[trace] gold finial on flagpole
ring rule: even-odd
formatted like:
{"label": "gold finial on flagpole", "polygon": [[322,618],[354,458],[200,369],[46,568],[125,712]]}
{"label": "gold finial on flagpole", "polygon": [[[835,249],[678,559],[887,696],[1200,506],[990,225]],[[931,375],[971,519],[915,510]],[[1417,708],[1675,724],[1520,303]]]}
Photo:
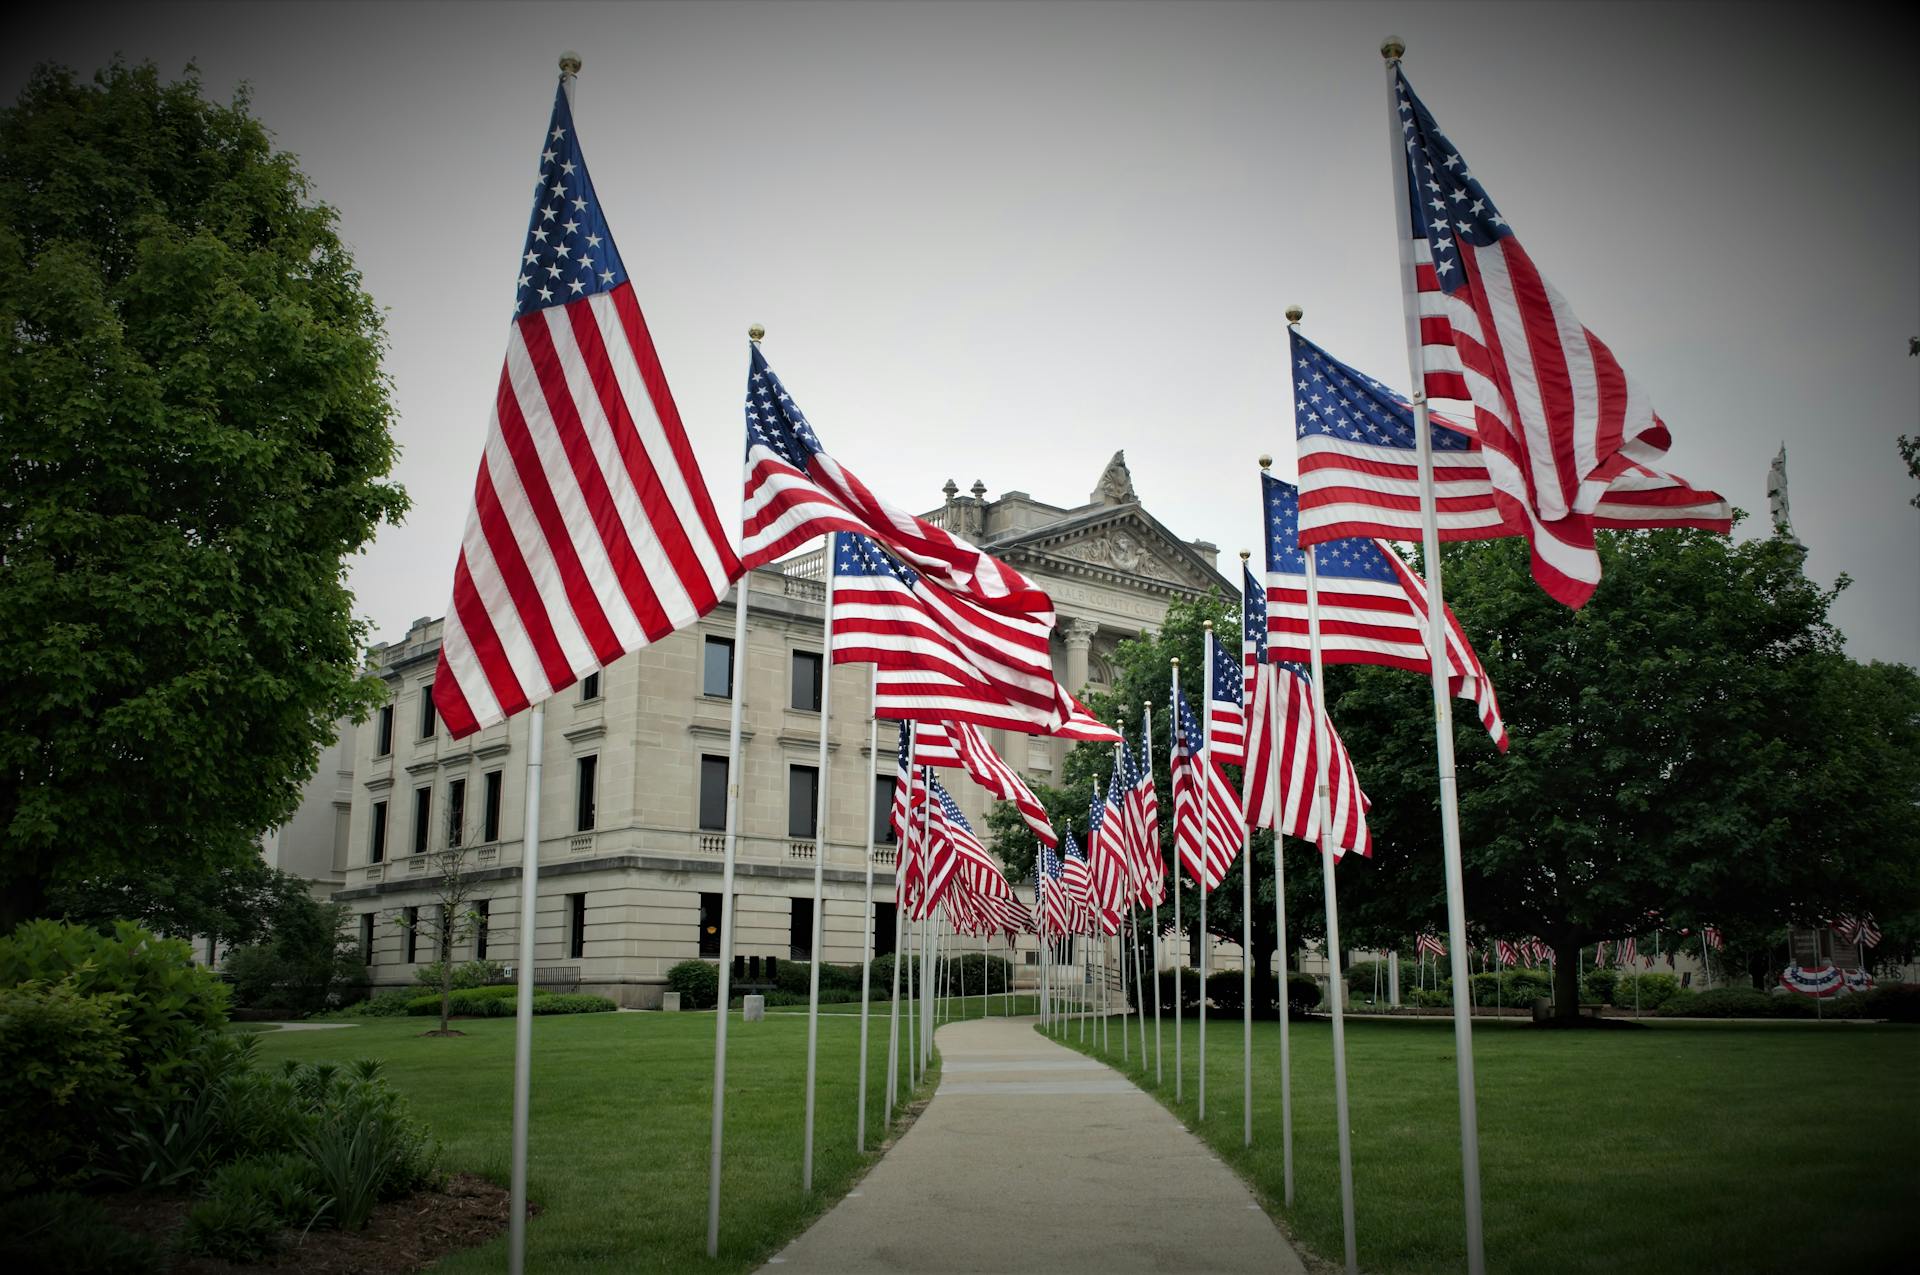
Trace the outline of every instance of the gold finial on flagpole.
{"label": "gold finial on flagpole", "polygon": [[765,328],[759,324],[754,324],[749,327],[748,334],[750,341],[757,345],[762,341],[765,335]]}
{"label": "gold finial on flagpole", "polygon": [[1212,620],[1208,620],[1203,623],[1203,628],[1210,633],[1214,626]]}
{"label": "gold finial on flagpole", "polygon": [[1262,454],[1258,459],[1259,465],[1263,472],[1269,470],[1273,462],[1273,458],[1268,454]]}
{"label": "gold finial on flagpole", "polygon": [[1180,663],[1180,659],[1177,655],[1171,658],[1171,664],[1177,668]]}
{"label": "gold finial on flagpole", "polygon": [[1403,57],[1406,47],[1404,41],[1396,35],[1388,35],[1380,47],[1381,55],[1387,62],[1394,62],[1399,60]]}
{"label": "gold finial on flagpole", "polygon": [[1244,565],[1250,560],[1251,555],[1250,550],[1243,549],[1239,553],[1239,557]]}
{"label": "gold finial on flagpole", "polygon": [[582,61],[579,54],[571,50],[562,52],[558,60],[559,69],[564,77],[571,78],[578,76],[582,66]]}
{"label": "gold finial on flagpole", "polygon": [[1285,312],[1289,327],[1296,325],[1304,318],[1304,310],[1298,305],[1288,306]]}

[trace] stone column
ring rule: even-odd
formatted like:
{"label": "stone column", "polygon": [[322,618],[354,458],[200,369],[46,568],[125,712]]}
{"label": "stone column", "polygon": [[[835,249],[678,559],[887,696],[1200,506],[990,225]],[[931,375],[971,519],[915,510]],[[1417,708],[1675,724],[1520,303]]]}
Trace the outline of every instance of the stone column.
{"label": "stone column", "polygon": [[[1062,627],[1067,656],[1066,690],[1077,697],[1084,689],[1088,679],[1090,646],[1099,626],[1096,622],[1078,618],[1066,618]],[[1065,758],[1074,741],[1061,740],[1056,742],[1054,763],[1056,783],[1063,777]]]}

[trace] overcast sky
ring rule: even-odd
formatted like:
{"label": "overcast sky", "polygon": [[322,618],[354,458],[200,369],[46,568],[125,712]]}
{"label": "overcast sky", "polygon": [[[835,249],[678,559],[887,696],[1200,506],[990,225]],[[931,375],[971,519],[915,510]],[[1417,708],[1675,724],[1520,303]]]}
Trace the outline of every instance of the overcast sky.
{"label": "overcast sky", "polygon": [[1344,360],[1403,390],[1408,381],[1394,247],[1381,37],[1404,36],[1407,74],[1544,271],[1647,391],[1673,433],[1669,467],[1753,513],[1744,534],[1765,528],[1767,463],[1787,443],[1794,519],[1815,578],[1854,577],[1835,614],[1855,655],[1920,663],[1920,515],[1893,440],[1920,430],[1920,362],[1906,348],[1920,328],[1920,158],[1906,41],[1865,39],[1857,22],[1805,21],[1806,7],[1227,4],[65,5],[10,21],[0,80],[10,102],[36,60],[92,71],[117,52],[173,73],[195,59],[213,97],[250,82],[255,111],[314,180],[387,316],[403,482],[414,510],[355,563],[350,577],[377,640],[443,609],[505,343],[535,168],[561,50],[584,55],[575,113],[593,177],[717,501],[731,520],[738,492],[747,326],[765,323],[767,355],[832,451],[896,503],[931,508],[945,479],[1082,504],[1113,449],[1124,447],[1145,505],[1181,536],[1258,549],[1257,454],[1293,463],[1283,309],[1304,305],[1307,333]]}

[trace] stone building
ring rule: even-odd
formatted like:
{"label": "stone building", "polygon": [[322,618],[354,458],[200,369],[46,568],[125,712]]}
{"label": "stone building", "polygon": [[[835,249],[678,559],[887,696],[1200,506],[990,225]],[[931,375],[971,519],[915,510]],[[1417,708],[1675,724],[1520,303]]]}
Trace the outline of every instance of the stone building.
{"label": "stone building", "polygon": [[[858,961],[864,926],[873,925],[877,952],[893,946],[893,852],[884,823],[892,786],[894,727],[883,723],[877,750],[870,746],[870,682],[863,666],[840,666],[831,677],[829,828],[817,828],[823,584],[818,550],[753,573],[745,652],[733,650],[733,596],[691,628],[625,658],[547,702],[543,766],[537,966],[629,1006],[657,1006],[668,967],[684,959],[717,956],[731,678],[744,677],[743,776],[736,879],[736,954],[786,959],[811,953],[814,856],[825,855],[824,934],[826,960]],[[528,727],[526,714],[457,742],[436,721],[430,694],[442,624],[422,619],[399,641],[374,648],[373,665],[392,690],[389,706],[342,738],[343,759],[321,766],[330,781],[315,801],[345,792],[344,879],[333,897],[350,907],[375,987],[407,985],[429,953],[392,920],[436,906],[430,856],[455,836],[468,850],[485,928],[455,956],[515,960]],[[1217,546],[1178,538],[1142,507],[1121,453],[1115,453],[1083,505],[1062,508],[1012,490],[991,501],[980,481],[965,495],[949,480],[943,505],[925,515],[1009,562],[1049,591],[1059,614],[1053,656],[1057,677],[1071,690],[1105,686],[1115,643],[1159,626],[1171,601],[1238,590],[1217,571]],[[1070,743],[989,731],[1006,761],[1035,781],[1055,781]],[[965,779],[951,785],[969,816],[985,817],[986,795]],[[870,825],[876,833],[875,908],[864,906],[864,871]]]}

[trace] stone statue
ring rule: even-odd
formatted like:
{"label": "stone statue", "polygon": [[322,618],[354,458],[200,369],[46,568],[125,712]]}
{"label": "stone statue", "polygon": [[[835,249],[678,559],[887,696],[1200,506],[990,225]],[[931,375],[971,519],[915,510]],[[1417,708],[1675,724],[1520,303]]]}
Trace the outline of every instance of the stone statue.
{"label": "stone statue", "polygon": [[1786,450],[1783,442],[1778,453],[1771,463],[1768,476],[1767,491],[1775,534],[1795,545],[1803,547],[1793,532],[1791,522],[1786,465]]}
{"label": "stone statue", "polygon": [[1090,495],[1089,503],[1120,504],[1138,501],[1132,484],[1130,473],[1125,461],[1124,450],[1115,453],[1100,476],[1095,490]]}

